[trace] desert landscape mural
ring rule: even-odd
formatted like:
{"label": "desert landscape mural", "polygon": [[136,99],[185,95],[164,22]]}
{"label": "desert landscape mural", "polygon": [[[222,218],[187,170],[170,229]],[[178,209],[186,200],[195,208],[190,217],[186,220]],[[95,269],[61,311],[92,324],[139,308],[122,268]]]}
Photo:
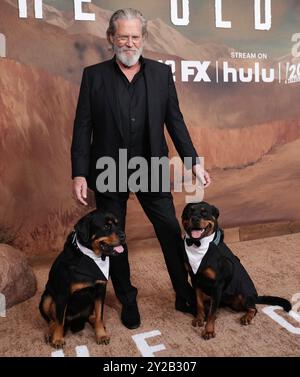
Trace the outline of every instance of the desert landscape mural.
{"label": "desert landscape mural", "polygon": [[[113,11],[101,6],[101,1],[86,4],[85,11],[95,13],[97,22],[82,22],[74,20],[74,14],[65,2],[59,9],[54,7],[54,2],[45,2],[43,6],[43,20],[33,19],[33,1],[28,1],[28,19],[19,19],[17,1],[5,0],[0,2],[0,32],[6,36],[7,58],[0,58],[0,220],[0,242],[9,242],[31,255],[59,250],[67,233],[71,230],[74,222],[85,212],[95,207],[91,192],[89,196],[89,208],[84,208],[74,201],[71,190],[70,147],[73,123],[83,67],[112,57],[105,35],[108,20]],[[212,175],[213,183],[205,192],[204,198],[220,207],[222,214],[221,223],[225,228],[247,224],[299,219],[300,203],[297,197],[300,187],[299,149],[300,145],[300,130],[299,83],[284,85],[276,72],[276,79],[271,83],[217,82],[213,74],[219,61],[218,75],[223,76],[221,61],[226,61],[233,67],[251,68],[254,63],[249,59],[240,60],[232,59],[230,53],[236,50],[233,37],[230,45],[228,35],[223,41],[214,37],[195,42],[196,34],[192,30],[190,39],[178,29],[167,24],[163,16],[149,20],[149,34],[144,55],[156,60],[174,61],[176,65],[175,77],[181,109],[193,141],[200,156],[204,156],[206,167]],[[133,196],[129,203],[127,233],[129,241],[150,237],[154,235],[151,225],[143,213],[137,200]],[[212,61],[208,72],[213,79],[209,82],[181,82],[181,60]],[[268,70],[281,62],[283,67],[282,74],[285,78],[286,62],[299,62],[288,53],[280,56],[274,54],[259,63]],[[174,193],[176,207],[179,216],[184,203],[184,193]],[[169,137],[168,141],[171,158],[177,153]],[[274,21],[278,20],[277,8],[274,8]]]}

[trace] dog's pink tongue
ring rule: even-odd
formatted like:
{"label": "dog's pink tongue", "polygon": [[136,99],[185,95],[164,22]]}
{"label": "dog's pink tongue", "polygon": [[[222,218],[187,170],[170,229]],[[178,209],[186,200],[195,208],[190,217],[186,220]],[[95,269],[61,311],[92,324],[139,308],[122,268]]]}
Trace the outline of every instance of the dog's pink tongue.
{"label": "dog's pink tongue", "polygon": [[123,246],[121,245],[114,247],[114,250],[118,253],[122,253],[124,250]]}
{"label": "dog's pink tongue", "polygon": [[199,230],[192,230],[191,233],[192,238],[196,238],[194,239],[200,238],[203,231]]}

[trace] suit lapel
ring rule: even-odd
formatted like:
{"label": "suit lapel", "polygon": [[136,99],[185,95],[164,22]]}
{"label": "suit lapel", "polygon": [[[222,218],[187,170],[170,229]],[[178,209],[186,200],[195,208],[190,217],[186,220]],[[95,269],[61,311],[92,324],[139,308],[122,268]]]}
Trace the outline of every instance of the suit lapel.
{"label": "suit lapel", "polygon": [[123,139],[124,139],[124,134],[121,122],[120,110],[118,100],[116,95],[117,91],[117,86],[115,74],[114,69],[114,59],[110,59],[110,64],[107,65],[107,69],[103,77],[104,84],[105,88],[105,90],[108,100],[110,106],[114,117],[115,122],[118,128]]}

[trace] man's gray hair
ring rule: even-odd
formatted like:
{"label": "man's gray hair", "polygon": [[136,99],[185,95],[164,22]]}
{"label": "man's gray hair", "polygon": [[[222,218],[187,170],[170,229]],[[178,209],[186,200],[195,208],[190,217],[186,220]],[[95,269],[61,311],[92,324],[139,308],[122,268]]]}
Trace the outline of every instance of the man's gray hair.
{"label": "man's gray hair", "polygon": [[107,40],[111,45],[110,36],[114,36],[116,32],[116,21],[119,19],[131,20],[132,19],[138,19],[141,21],[142,27],[142,34],[143,38],[146,38],[148,33],[147,32],[147,21],[140,11],[137,10],[132,8],[123,8],[125,9],[121,9],[114,12],[110,19],[108,28],[106,32]]}

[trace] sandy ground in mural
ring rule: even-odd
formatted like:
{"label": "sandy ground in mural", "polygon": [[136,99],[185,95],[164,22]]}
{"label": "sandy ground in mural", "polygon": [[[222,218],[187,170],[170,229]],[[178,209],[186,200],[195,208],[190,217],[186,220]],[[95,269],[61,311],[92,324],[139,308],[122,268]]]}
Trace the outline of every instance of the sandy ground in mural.
{"label": "sandy ground in mural", "polygon": [[[217,338],[205,342],[200,335],[202,330],[191,327],[191,316],[174,310],[174,296],[158,243],[155,239],[134,242],[130,244],[130,258],[133,282],[139,289],[138,299],[142,321],[141,328],[131,331],[122,326],[120,320],[120,305],[114,295],[111,283],[109,283],[105,311],[106,326],[111,336],[111,342],[107,346],[95,344],[92,329],[87,325],[83,331],[75,335],[68,333],[66,339],[65,356],[76,356],[75,347],[85,345],[91,356],[142,356],[132,337],[133,335],[158,330],[162,335],[147,340],[150,345],[163,344],[166,350],[155,352],[156,356],[300,356],[300,323],[280,310],[276,312],[297,330],[298,334],[293,334],[281,326],[262,311],[263,305],[258,306],[259,311],[252,325],[243,328],[239,323],[240,314],[222,308],[219,312],[216,327]],[[292,235],[228,244],[240,258],[253,279],[260,294],[276,294],[291,300],[292,296],[300,291],[300,232]],[[5,318],[0,318],[0,356],[50,356],[54,350],[43,342],[43,336],[46,324],[41,318],[38,311],[38,302],[46,280],[51,262],[51,258],[31,260],[38,280],[38,292],[33,298],[8,310]]]}

